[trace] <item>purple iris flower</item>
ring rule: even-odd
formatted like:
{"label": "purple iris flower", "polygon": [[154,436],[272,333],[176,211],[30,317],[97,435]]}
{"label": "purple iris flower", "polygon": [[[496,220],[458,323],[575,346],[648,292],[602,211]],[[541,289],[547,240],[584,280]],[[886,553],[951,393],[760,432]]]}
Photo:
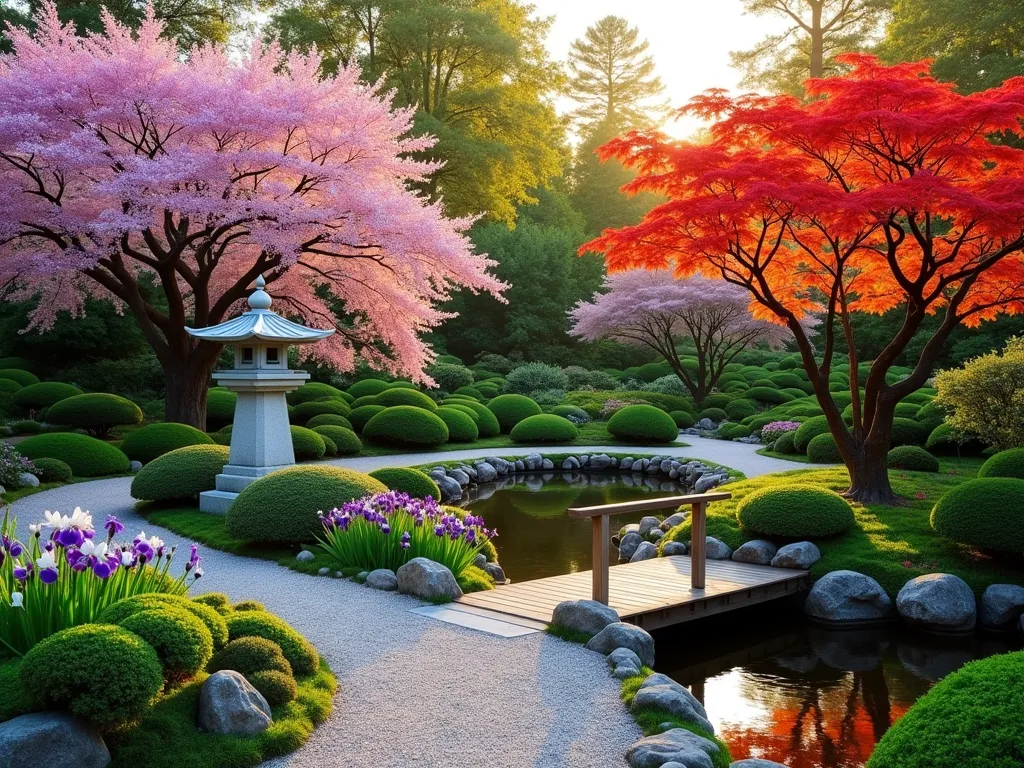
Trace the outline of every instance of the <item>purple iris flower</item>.
{"label": "purple iris flower", "polygon": [[133,542],[133,549],[138,557],[145,557],[148,561],[153,555],[153,549],[147,540],[138,536]]}
{"label": "purple iris flower", "polygon": [[400,540],[400,544],[401,548],[406,549],[410,547],[411,536],[409,532],[405,531],[402,535]]}
{"label": "purple iris flower", "polygon": [[110,560],[98,560],[92,565],[92,570],[95,575],[101,579],[106,579],[114,572],[115,567],[111,565]]}
{"label": "purple iris flower", "polygon": [[67,528],[56,532],[54,537],[57,543],[64,547],[76,547],[81,545],[85,538],[82,532],[76,528]]}
{"label": "purple iris flower", "polygon": [[11,556],[16,558],[20,556],[24,550],[23,546],[18,540],[10,541],[6,548],[7,548]]}
{"label": "purple iris flower", "polygon": [[29,572],[25,566],[21,564],[16,564],[13,569],[13,575],[16,580],[20,581],[24,581],[28,578]]}
{"label": "purple iris flower", "polygon": [[391,531],[390,525],[386,522],[380,523],[380,531],[385,535],[390,533]]}
{"label": "purple iris flower", "polygon": [[53,584],[58,578],[58,573],[56,568],[43,568],[39,574],[40,580],[45,584]]}
{"label": "purple iris flower", "polygon": [[108,515],[105,522],[104,527],[107,530],[109,539],[113,539],[114,536],[124,531],[125,527],[118,519],[116,516]]}

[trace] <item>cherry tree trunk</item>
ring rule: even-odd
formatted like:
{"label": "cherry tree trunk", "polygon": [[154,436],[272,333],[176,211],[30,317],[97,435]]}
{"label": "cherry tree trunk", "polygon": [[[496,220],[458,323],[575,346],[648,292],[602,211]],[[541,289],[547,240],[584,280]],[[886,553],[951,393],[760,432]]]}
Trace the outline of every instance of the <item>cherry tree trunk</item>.
{"label": "cherry tree trunk", "polygon": [[165,417],[166,421],[186,424],[201,430],[206,431],[206,393],[213,365],[182,360],[178,361],[172,360],[164,366],[166,390],[166,404]]}

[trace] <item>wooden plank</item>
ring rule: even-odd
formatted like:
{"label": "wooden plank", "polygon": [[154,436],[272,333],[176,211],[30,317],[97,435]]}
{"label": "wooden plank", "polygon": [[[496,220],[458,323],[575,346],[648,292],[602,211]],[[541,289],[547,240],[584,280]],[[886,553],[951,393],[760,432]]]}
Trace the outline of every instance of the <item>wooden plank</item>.
{"label": "wooden plank", "polygon": [[704,501],[695,501],[691,506],[691,550],[690,581],[693,589],[704,589],[706,584],[706,507]]}
{"label": "wooden plank", "polygon": [[568,508],[569,517],[578,519],[603,515],[613,515],[658,510],[670,507],[675,507],[700,501],[707,503],[731,498],[731,493],[718,491],[709,493],[666,497],[586,507]]}
{"label": "wooden plank", "polygon": [[609,550],[610,528],[608,515],[601,515],[593,518],[592,531],[592,599],[607,605],[609,598]]}

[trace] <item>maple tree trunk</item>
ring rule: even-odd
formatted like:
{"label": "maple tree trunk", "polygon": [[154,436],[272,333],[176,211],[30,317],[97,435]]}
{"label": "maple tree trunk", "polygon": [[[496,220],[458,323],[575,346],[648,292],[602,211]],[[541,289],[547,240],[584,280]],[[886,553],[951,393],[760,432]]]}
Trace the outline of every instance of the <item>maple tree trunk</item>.
{"label": "maple tree trunk", "polygon": [[892,505],[898,503],[898,499],[892,489],[888,475],[887,457],[888,451],[888,436],[884,441],[870,440],[854,450],[853,454],[847,459],[846,464],[851,479],[850,486],[844,495],[851,500],[863,503],[879,503]]}
{"label": "maple tree trunk", "polygon": [[215,356],[212,362],[171,359],[164,367],[166,391],[166,404],[165,417],[166,421],[186,424],[201,430],[206,431],[206,395],[208,383],[216,361]]}
{"label": "maple tree trunk", "polygon": [[823,74],[823,41],[824,33],[822,27],[822,5],[819,3],[812,3],[811,42],[811,47],[809,67],[809,75],[813,78],[820,78]]}

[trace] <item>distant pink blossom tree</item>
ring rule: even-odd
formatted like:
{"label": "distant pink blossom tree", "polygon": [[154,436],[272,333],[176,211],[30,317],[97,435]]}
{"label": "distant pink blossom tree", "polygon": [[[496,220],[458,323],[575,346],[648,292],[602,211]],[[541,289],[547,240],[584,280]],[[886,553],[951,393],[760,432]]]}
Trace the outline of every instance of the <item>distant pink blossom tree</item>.
{"label": "distant pink blossom tree", "polygon": [[[652,349],[664,357],[699,406],[716,387],[724,369],[740,352],[756,343],[777,347],[782,346],[792,335],[785,327],[753,318],[749,310],[750,296],[745,290],[720,280],[714,280],[697,275],[684,279],[675,278],[669,270],[648,270],[641,269],[610,274],[605,281],[607,292],[599,295],[590,303],[582,302],[570,311],[573,335],[589,340],[608,338]],[[693,374],[682,365],[677,347],[687,338],[696,346],[697,371]]]}
{"label": "distant pink blossom tree", "polygon": [[[314,346],[311,353],[344,370],[352,367],[357,354],[379,367],[429,382],[422,370],[434,357],[419,335],[448,317],[435,307],[458,287],[499,294],[503,285],[485,271],[493,262],[474,254],[464,233],[472,221],[446,219],[441,205],[431,205],[409,191],[409,183],[422,181],[438,166],[410,158],[433,143],[429,137],[408,138],[414,111],[390,109],[391,95],[361,83],[355,65],[322,80],[318,56],[284,55],[276,45],[254,46],[243,61],[232,60],[224,47],[202,47],[181,58],[175,41],[161,38],[162,26],[150,12],[138,31],[129,30],[105,14],[105,34],[81,38],[59,21],[52,3],[41,9],[34,38],[22,29],[7,29],[14,53],[0,59],[0,286],[9,286],[11,298],[40,298],[29,327],[47,329],[60,309],[79,316],[88,294],[111,299],[135,317],[166,372],[168,419],[204,426],[205,390],[221,346],[192,340],[182,328],[216,324],[239,310],[256,276],[264,273],[278,309],[319,327],[339,326],[335,336]],[[340,306],[347,320],[338,324],[333,310]]]}

